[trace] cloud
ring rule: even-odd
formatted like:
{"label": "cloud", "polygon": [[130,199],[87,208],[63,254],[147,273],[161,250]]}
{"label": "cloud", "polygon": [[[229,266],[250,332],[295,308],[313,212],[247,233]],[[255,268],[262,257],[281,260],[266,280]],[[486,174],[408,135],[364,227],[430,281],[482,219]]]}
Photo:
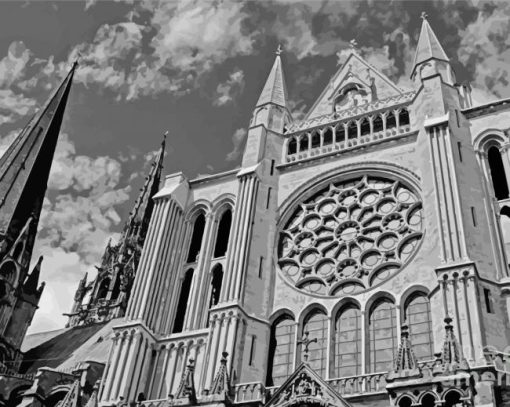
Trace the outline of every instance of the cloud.
{"label": "cloud", "polygon": [[472,70],[474,86],[485,88],[499,97],[510,96],[510,76],[508,67],[510,66],[510,6],[506,3],[498,3],[498,7],[480,10],[476,20],[470,24],[461,32],[462,40],[458,52],[459,61]]}
{"label": "cloud", "polygon": [[0,125],[17,121],[20,117],[24,117],[33,112],[33,109],[36,105],[36,100],[31,98],[26,97],[21,94],[15,92],[11,89],[0,89]]}
{"label": "cloud", "polygon": [[22,41],[13,41],[8,48],[7,55],[0,60],[0,88],[8,87],[23,76],[28,62],[31,57],[31,53]]}
{"label": "cloud", "polygon": [[235,131],[232,137],[233,150],[228,153],[226,157],[226,161],[234,161],[238,160],[241,155],[243,151],[243,146],[247,136],[247,129],[241,128]]}
{"label": "cloud", "polygon": [[229,103],[233,102],[234,100],[243,90],[245,82],[244,81],[244,73],[241,69],[236,69],[230,74],[228,79],[224,82],[218,85],[216,91],[216,98],[213,102],[213,105],[218,106],[222,106]]}

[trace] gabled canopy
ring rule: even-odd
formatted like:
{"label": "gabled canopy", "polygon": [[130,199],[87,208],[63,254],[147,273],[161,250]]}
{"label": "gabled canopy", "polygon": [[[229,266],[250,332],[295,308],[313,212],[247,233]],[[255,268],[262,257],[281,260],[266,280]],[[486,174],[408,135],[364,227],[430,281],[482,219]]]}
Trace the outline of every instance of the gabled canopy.
{"label": "gabled canopy", "polygon": [[349,55],[346,60],[330,80],[328,84],[311,108],[305,117],[304,120],[323,115],[333,113],[336,98],[344,88],[351,87],[362,88],[367,95],[367,100],[382,99],[403,94],[403,90],[399,88],[385,75],[362,58],[355,50],[351,50]]}
{"label": "gabled canopy", "polygon": [[288,379],[283,384],[266,404],[265,407],[269,407],[298,406],[317,403],[322,406],[335,407],[351,407],[351,405],[337,392],[330,386],[306,363],[302,363]]}

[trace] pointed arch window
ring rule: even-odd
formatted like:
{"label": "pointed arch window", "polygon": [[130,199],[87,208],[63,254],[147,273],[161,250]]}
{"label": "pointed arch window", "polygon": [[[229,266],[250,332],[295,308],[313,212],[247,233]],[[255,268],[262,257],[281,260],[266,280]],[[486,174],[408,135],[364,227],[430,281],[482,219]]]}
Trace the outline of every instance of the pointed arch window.
{"label": "pointed arch window", "polygon": [[173,333],[177,333],[182,332],[188,304],[189,295],[193,278],[194,270],[191,268],[186,271],[186,272],[182,281],[178,304],[173,328]]}
{"label": "pointed arch window", "polygon": [[420,360],[433,359],[433,349],[432,326],[430,304],[428,297],[423,293],[415,293],[405,302],[405,319],[407,322],[409,329],[411,342],[415,356]]}
{"label": "pointed arch window", "polygon": [[226,255],[230,233],[231,227],[232,217],[232,213],[230,209],[227,209],[223,214],[219,222],[214,251],[214,258],[222,257]]}
{"label": "pointed arch window", "polygon": [[219,301],[221,292],[223,276],[223,268],[221,264],[218,264],[213,268],[212,273],[211,288],[209,306],[210,307],[217,305]]}
{"label": "pointed arch window", "polygon": [[[308,331],[308,339],[312,340],[316,339],[316,341],[309,344],[308,349],[308,363],[321,377],[325,377],[327,365],[327,354],[328,320],[326,314],[322,311],[317,309],[313,311],[304,319],[303,328],[301,333],[303,337]],[[304,349],[301,345],[301,358],[303,358]]]}
{"label": "pointed arch window", "polygon": [[277,319],[273,324],[271,330],[267,376],[266,382],[267,386],[279,386],[292,374],[295,344],[295,322],[291,316],[285,314]]}
{"label": "pointed arch window", "polygon": [[488,159],[493,187],[496,198],[500,200],[509,198],[509,191],[508,186],[507,179],[504,166],[498,146],[492,146],[487,150]]}
{"label": "pointed arch window", "polygon": [[109,277],[105,277],[101,282],[97,293],[97,298],[100,299],[106,298],[109,288],[111,281]]}
{"label": "pointed arch window", "polygon": [[398,347],[397,330],[397,324],[394,305],[389,299],[382,299],[375,303],[372,307],[369,318],[369,371],[373,373],[378,372],[385,372],[391,370],[394,360],[394,353]]}
{"label": "pointed arch window", "polygon": [[187,262],[189,263],[196,262],[201,249],[202,242],[205,226],[205,215],[201,212],[196,218],[194,223],[192,235],[189,249],[187,258]]}
{"label": "pointed arch window", "polygon": [[353,376],[361,374],[361,312],[359,308],[352,304],[344,306],[337,314],[335,321],[334,352],[334,366],[333,377],[340,377]]}

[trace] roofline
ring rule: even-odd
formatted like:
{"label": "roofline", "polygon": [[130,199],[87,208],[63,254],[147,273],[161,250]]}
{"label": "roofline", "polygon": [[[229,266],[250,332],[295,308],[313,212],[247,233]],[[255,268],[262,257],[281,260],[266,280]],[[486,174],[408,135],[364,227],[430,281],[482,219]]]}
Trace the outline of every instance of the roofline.
{"label": "roofline", "polygon": [[231,175],[235,175],[239,172],[240,168],[235,168],[230,170],[229,170],[215,174],[205,175],[201,177],[199,176],[196,178],[188,181],[190,185],[203,183],[210,182],[224,178],[225,178]]}
{"label": "roofline", "polygon": [[495,101],[461,110],[462,112],[467,118],[474,118],[485,114],[484,110],[490,109],[490,111],[485,113],[494,113],[495,111],[499,111],[506,107],[506,108],[510,109],[510,98],[503,98]]}

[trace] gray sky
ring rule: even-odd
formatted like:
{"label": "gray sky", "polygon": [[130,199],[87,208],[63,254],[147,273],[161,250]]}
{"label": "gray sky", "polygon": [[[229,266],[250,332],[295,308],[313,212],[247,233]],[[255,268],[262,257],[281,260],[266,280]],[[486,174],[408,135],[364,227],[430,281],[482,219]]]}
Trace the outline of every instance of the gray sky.
{"label": "gray sky", "polygon": [[63,327],[66,320],[61,314],[70,310],[77,282],[87,270],[92,276],[109,237],[116,237],[136,197],[151,158],[166,129],[170,133],[164,173],[182,171],[191,179],[198,174],[219,172],[238,166],[251,112],[271,66],[278,42],[284,47],[283,61],[294,118],[302,116],[337,69],[352,38],[356,38],[363,56],[402,87],[407,86],[421,21],[420,13],[426,10],[430,22],[451,60],[460,81],[469,80],[475,88],[474,97],[479,101],[510,96],[508,69],[510,61],[510,6],[505,2],[408,1],[404,2],[370,1],[206,1],[57,1],[0,2],[0,141],[2,151],[63,76],[78,53],[81,57],[58,146],[41,221],[35,256],[44,254],[42,278],[48,282],[30,332]]}

